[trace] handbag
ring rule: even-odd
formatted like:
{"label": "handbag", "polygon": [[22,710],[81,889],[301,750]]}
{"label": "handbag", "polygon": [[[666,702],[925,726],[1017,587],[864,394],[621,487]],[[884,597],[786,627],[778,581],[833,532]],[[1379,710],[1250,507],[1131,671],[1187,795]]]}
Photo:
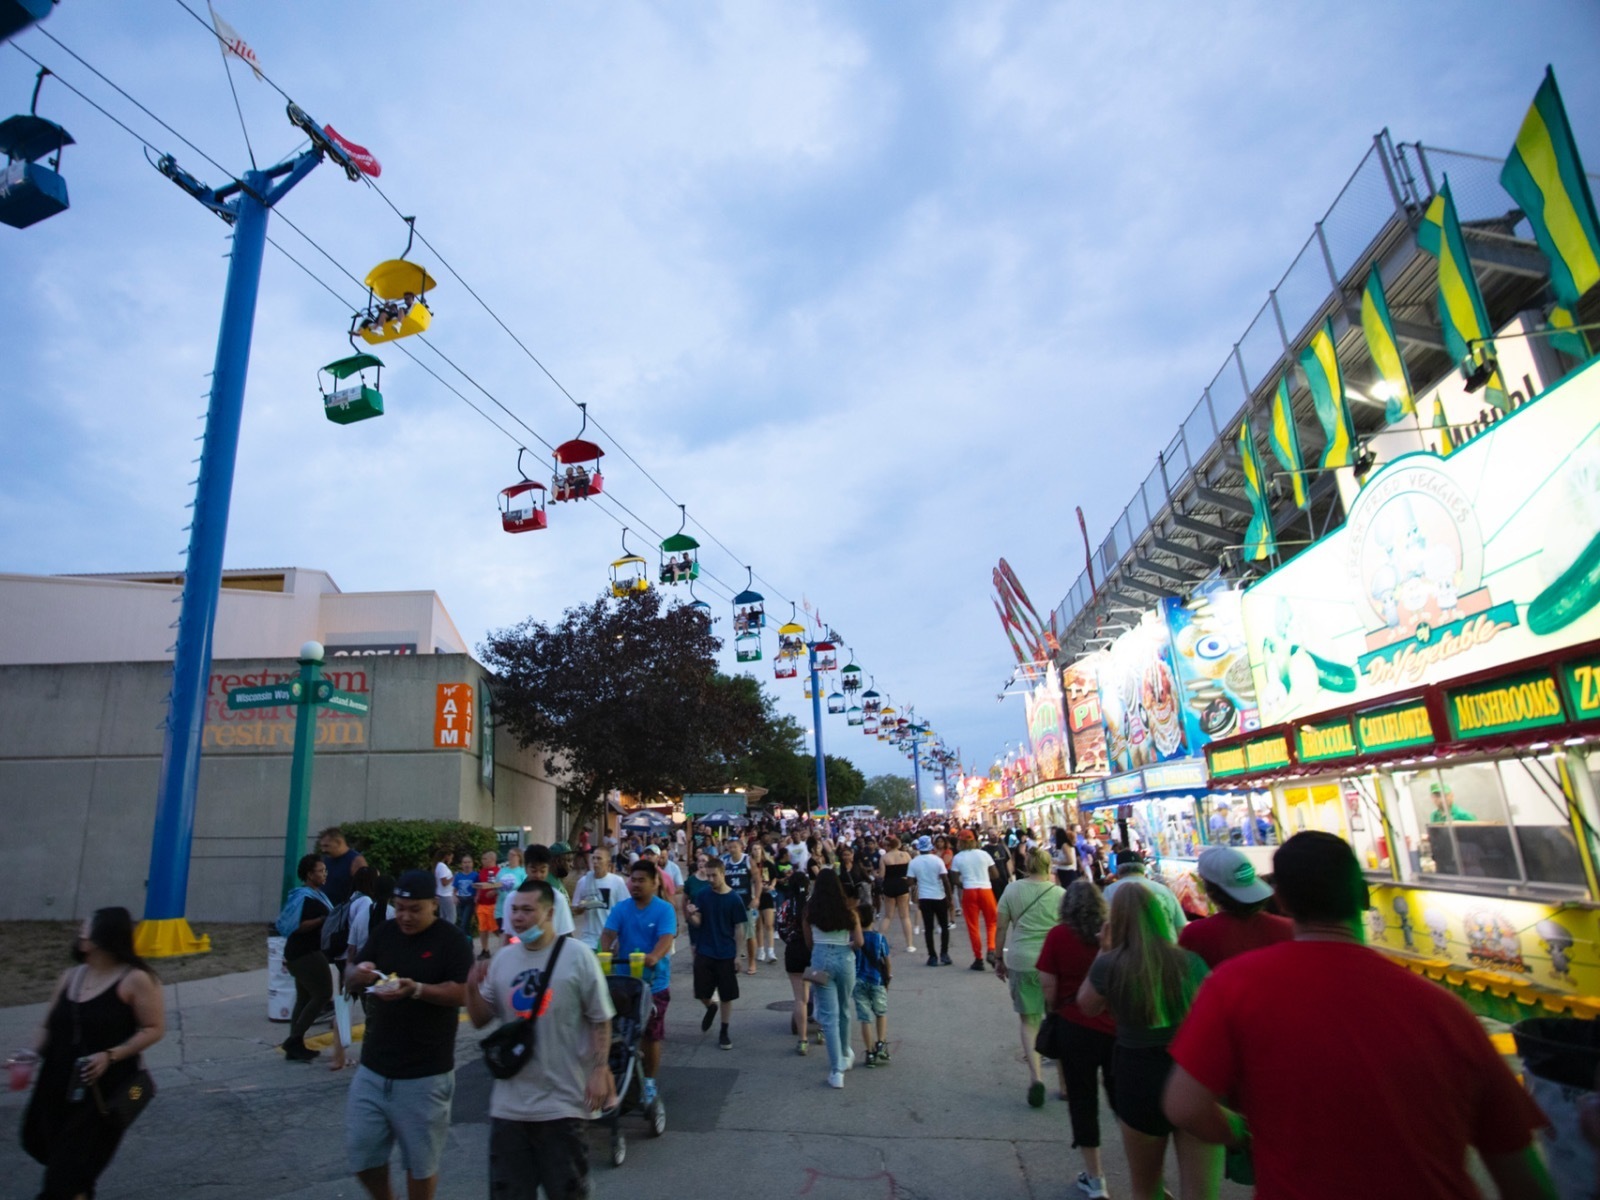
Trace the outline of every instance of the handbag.
{"label": "handbag", "polygon": [[1035,1041],[1035,1050],[1041,1057],[1056,1061],[1062,1061],[1065,1056],[1065,1047],[1063,1043],[1064,1028],[1067,1023],[1065,1018],[1055,1012],[1049,1012],[1042,1018]]}
{"label": "handbag", "polygon": [[[137,1070],[110,1089],[102,1088],[101,1080],[89,1085],[88,1089],[99,1115],[112,1118],[124,1132],[136,1119],[156,1093],[155,1083],[150,1073],[142,1064],[141,1060]],[[74,979],[68,993],[73,1025],[74,1049],[81,1049],[82,1037],[78,1001],[72,997],[72,992],[81,978],[81,967],[79,977]],[[126,973],[110,986],[116,988]]]}
{"label": "handbag", "polygon": [[505,1022],[481,1041],[480,1046],[486,1067],[495,1079],[508,1079],[514,1077],[532,1060],[536,1047],[536,1018],[541,1011],[562,949],[568,938],[558,937],[530,1009],[526,1017]]}

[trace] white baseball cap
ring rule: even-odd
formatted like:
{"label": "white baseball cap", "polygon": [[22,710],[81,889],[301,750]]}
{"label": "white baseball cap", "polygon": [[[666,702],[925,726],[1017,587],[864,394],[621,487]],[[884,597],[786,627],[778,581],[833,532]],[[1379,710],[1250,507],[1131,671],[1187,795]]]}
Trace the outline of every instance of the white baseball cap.
{"label": "white baseball cap", "polygon": [[1241,904],[1253,904],[1270,898],[1273,893],[1271,887],[1259,879],[1250,860],[1237,849],[1221,846],[1211,846],[1202,850],[1197,859],[1197,870],[1201,878],[1219,888]]}

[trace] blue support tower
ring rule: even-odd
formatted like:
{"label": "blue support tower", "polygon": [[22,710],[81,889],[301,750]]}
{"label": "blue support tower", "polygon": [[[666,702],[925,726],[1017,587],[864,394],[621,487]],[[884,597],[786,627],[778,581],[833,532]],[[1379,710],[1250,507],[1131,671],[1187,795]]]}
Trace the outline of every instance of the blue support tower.
{"label": "blue support tower", "polygon": [[145,957],[165,957],[209,951],[209,938],[194,935],[185,915],[201,746],[228,520],[257,298],[270,209],[328,154],[354,180],[360,176],[346,154],[330,142],[320,127],[292,105],[289,118],[311,137],[313,147],[293,159],[262,171],[253,170],[221,189],[207,189],[166,156],[157,167],[194,198],[235,226],[219,333],[185,571],[151,853],[144,918],[136,931],[135,948]]}
{"label": "blue support tower", "polygon": [[813,708],[815,769],[818,799],[818,810],[826,816],[828,810],[827,787],[822,727],[822,696],[817,666],[816,643],[808,643],[809,663]]}

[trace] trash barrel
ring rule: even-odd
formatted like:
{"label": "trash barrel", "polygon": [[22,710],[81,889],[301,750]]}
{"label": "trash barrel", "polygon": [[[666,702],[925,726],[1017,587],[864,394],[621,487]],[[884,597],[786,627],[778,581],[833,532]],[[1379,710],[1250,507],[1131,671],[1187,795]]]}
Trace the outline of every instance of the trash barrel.
{"label": "trash barrel", "polygon": [[268,1019],[274,1021],[290,1021],[295,998],[295,984],[284,963],[283,954],[285,939],[280,936],[267,937],[268,972]]}
{"label": "trash barrel", "polygon": [[1580,1103],[1593,1098],[1600,1065],[1600,1022],[1570,1018],[1537,1018],[1521,1021],[1512,1027],[1516,1048],[1524,1063],[1527,1090],[1549,1120],[1549,1127],[1539,1133],[1552,1179],[1562,1200],[1595,1200],[1598,1194],[1596,1148],[1584,1138],[1580,1129]]}

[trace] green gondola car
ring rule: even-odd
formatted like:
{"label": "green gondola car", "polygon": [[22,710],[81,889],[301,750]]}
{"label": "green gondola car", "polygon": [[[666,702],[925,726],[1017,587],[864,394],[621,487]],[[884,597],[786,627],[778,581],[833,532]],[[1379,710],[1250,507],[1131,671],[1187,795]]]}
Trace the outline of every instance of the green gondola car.
{"label": "green gondola car", "polygon": [[[382,362],[375,355],[360,353],[331,363],[322,368],[334,381],[332,385],[322,389],[325,414],[328,420],[341,424],[349,424],[384,414],[383,398],[377,386],[381,379]],[[367,385],[364,372],[368,369],[375,371],[373,385]],[[356,382],[342,387],[338,385],[356,375]]]}

